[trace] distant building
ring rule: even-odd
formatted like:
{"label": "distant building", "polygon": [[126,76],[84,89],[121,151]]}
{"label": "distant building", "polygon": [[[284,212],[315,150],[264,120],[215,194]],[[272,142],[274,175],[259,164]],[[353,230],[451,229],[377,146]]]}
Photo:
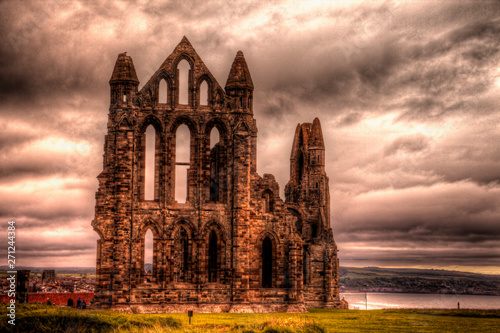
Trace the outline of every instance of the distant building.
{"label": "distant building", "polygon": [[[257,175],[257,128],[253,113],[253,84],[246,61],[240,50],[235,57],[224,90],[217,82],[185,36],[141,90],[132,59],[124,53],[119,54],[110,80],[111,98],[108,121],[108,132],[105,137],[103,170],[98,177],[99,188],[96,194],[95,218],[91,224],[100,237],[98,241],[95,298],[97,307],[139,312],[183,312],[189,310],[216,312],[305,312],[307,307],[339,308],[345,306],[339,299],[339,262],[330,222],[330,202],[328,178],[325,171],[325,148],[319,120],[297,125],[290,160],[290,179],[285,189],[285,202],[279,197],[279,186],[272,174]],[[186,161],[176,157],[177,130],[181,124],[189,127],[190,137],[184,144],[190,152]],[[151,274],[145,270],[145,236],[148,229],[152,231],[154,252]],[[177,65],[185,60],[190,68],[186,78],[187,104],[180,104],[180,73]],[[152,139],[155,145],[150,182],[146,182],[146,141]],[[186,198],[177,198],[175,192],[177,177],[181,171],[185,176]],[[218,143],[211,142],[211,131],[218,131]],[[155,133],[147,139],[146,131],[151,126]],[[146,198],[148,185],[152,188],[152,198]]]}
{"label": "distant building", "polygon": [[16,302],[21,303],[28,303],[29,278],[31,270],[17,270],[16,289]]}
{"label": "distant building", "polygon": [[75,282],[73,281],[62,281],[60,284],[63,289],[68,291],[72,293],[75,292]]}
{"label": "distant building", "polygon": [[43,270],[42,273],[42,284],[56,283],[55,282],[55,270]]}

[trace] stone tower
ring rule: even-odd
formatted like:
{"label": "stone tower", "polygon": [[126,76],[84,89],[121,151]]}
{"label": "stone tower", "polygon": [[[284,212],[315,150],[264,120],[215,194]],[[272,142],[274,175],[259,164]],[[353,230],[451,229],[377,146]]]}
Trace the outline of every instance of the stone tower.
{"label": "stone tower", "polygon": [[[99,182],[93,228],[99,235],[97,255],[96,302],[97,307],[137,312],[183,312],[189,310],[200,312],[305,312],[307,306],[336,308],[340,306],[339,296],[337,251],[329,221],[329,203],[328,180],[325,171],[325,149],[319,120],[297,126],[291,156],[291,178],[286,187],[286,202],[279,197],[279,186],[272,174],[261,176],[256,173],[256,150],[257,128],[253,113],[253,82],[243,53],[239,50],[234,60],[224,89],[217,82],[185,36],[147,83],[140,89],[132,58],[123,53],[118,56],[110,81],[110,107],[108,117],[108,132],[105,137],[103,170],[97,178]],[[149,230],[153,235],[153,256],[151,270],[145,270],[145,235]],[[176,192],[181,174],[185,176],[185,198],[179,198]],[[182,78],[187,82],[187,103],[181,104]],[[190,134],[184,143],[178,133],[179,127],[186,125]],[[155,156],[148,156],[146,142],[153,142]],[[183,78],[180,69],[180,62],[187,62],[189,69]],[[177,148],[184,144],[190,152],[183,158]],[[219,133],[218,142],[210,142],[213,130]]]}
{"label": "stone tower", "polygon": [[285,196],[289,211],[293,212],[297,218],[296,231],[301,237],[304,243],[302,248],[303,264],[303,285],[305,302],[308,307],[331,307],[327,304],[335,304],[338,300],[339,280],[339,264],[337,256],[337,248],[333,238],[333,234],[330,224],[330,210],[329,181],[325,169],[325,147],[320,123],[318,117],[311,123],[298,124],[295,132],[290,161],[290,180],[285,188]]}

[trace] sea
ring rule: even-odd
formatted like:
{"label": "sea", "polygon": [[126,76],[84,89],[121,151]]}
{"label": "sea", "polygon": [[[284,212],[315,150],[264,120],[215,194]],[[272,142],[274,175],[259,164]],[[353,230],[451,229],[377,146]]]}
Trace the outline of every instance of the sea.
{"label": "sea", "polygon": [[472,295],[448,294],[422,294],[400,293],[341,293],[340,298],[344,298],[349,304],[349,309],[367,310],[378,309],[402,309],[406,308],[419,309],[456,309],[460,306],[460,309],[500,309],[500,296]]}

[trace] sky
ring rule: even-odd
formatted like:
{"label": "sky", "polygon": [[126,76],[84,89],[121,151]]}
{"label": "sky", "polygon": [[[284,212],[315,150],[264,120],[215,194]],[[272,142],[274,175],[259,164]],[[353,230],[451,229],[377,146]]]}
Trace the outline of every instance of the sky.
{"label": "sky", "polygon": [[320,119],[326,146],[326,170],[330,180],[331,218],[341,266],[361,266],[439,268],[500,274],[500,4],[495,1],[210,1],[25,1],[5,0],[0,2],[0,221],[5,221],[0,253],[6,257],[7,220],[16,220],[16,264],[26,266],[95,266],[97,236],[90,224],[94,216],[97,175],[101,172],[104,139],[109,105],[109,81],[118,53],[125,52],[132,57],[142,87],[185,35],[220,84],[224,87],[230,67],[238,49],[244,53],[254,84],[254,112],[258,128],[258,174],[274,173],[282,191],[289,178],[289,159],[296,124]]}

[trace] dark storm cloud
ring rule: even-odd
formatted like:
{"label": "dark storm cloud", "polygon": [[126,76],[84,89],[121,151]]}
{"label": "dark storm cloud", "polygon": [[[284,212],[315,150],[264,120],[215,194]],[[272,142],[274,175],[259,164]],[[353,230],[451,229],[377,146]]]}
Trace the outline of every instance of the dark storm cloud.
{"label": "dark storm cloud", "polygon": [[[479,126],[473,131],[463,131],[460,138],[456,138],[451,142],[446,142],[443,146],[438,148],[424,160],[419,163],[419,168],[442,176],[446,181],[453,182],[469,179],[480,184],[494,183],[500,184],[500,148],[493,143],[500,141],[500,134],[494,132],[495,122],[490,125],[484,124]],[[478,132],[486,130],[483,134]]]}
{"label": "dark storm cloud", "polygon": [[[484,17],[469,17],[472,22],[441,35],[432,32],[432,25],[427,33],[426,26],[419,27],[423,34],[428,34],[429,42],[419,43],[398,35],[393,31],[407,31],[400,28],[406,23],[399,19],[397,12],[389,17],[389,23],[383,25],[384,30],[372,35],[363,35],[361,41],[340,41],[325,47],[325,51],[318,52],[312,45],[304,45],[304,49],[312,53],[316,52],[313,65],[306,65],[312,61],[306,58],[308,53],[303,52],[290,59],[286,59],[278,65],[282,73],[270,89],[287,93],[291,98],[306,103],[329,100],[336,111],[352,108],[369,112],[377,111],[386,112],[392,109],[385,107],[390,100],[382,97],[399,93],[409,93],[409,97],[402,106],[408,110],[401,116],[426,121],[454,111],[461,111],[468,98],[474,98],[488,89],[492,85],[489,77],[492,69],[499,63],[498,43],[500,28],[500,20],[494,19],[484,22]],[[382,18],[387,9],[380,8]],[[348,47],[348,53],[338,52]],[[438,17],[441,12],[428,14]],[[464,94],[455,95],[458,90]],[[319,32],[316,38],[322,37]],[[354,99],[356,104],[351,104]]]}
{"label": "dark storm cloud", "polygon": [[[392,190],[358,196],[349,210],[343,213],[342,223],[336,224],[336,238],[341,242],[346,242],[351,258],[355,257],[355,246],[376,247],[371,253],[387,261],[402,262],[407,255],[414,256],[416,261],[424,261],[427,256],[422,249],[432,252],[433,256],[448,264],[452,262],[450,255],[451,249],[474,248],[478,257],[483,256],[497,262],[500,260],[498,251],[491,251],[499,246],[500,232],[500,189],[495,185],[481,186],[468,182],[451,184],[440,184],[427,188],[412,188],[401,191]],[[468,262],[469,254],[459,251],[453,256],[459,263]]]}
{"label": "dark storm cloud", "polygon": [[263,6],[265,2],[246,1],[242,1],[227,10],[227,3],[223,1],[208,1],[191,0],[179,2],[172,1],[152,3],[141,7],[140,10],[152,17],[160,19],[171,14],[174,18],[178,19],[178,23],[190,24],[194,22],[204,22],[212,19],[219,20],[223,20],[227,18],[237,18],[241,19],[253,14],[254,10]]}
{"label": "dark storm cloud", "polygon": [[355,124],[359,122],[362,118],[362,117],[361,113],[355,112],[351,113],[350,113],[343,117],[337,125],[339,127],[350,126]]}
{"label": "dark storm cloud", "polygon": [[[21,265],[37,266],[41,267],[54,266],[62,267],[67,266],[91,266],[95,263],[95,259],[97,234],[93,233],[87,233],[83,228],[60,221],[57,225],[51,225],[50,228],[59,232],[55,233],[47,232],[50,229],[32,228],[18,235],[17,239],[18,255],[19,261]],[[26,225],[17,223],[19,228],[26,228]],[[87,221],[79,220],[80,224]]]}
{"label": "dark storm cloud", "polygon": [[28,163],[24,160],[20,160],[13,162],[10,158],[8,165],[4,165],[0,167],[0,179],[9,180],[18,180],[27,176],[34,176],[34,175],[42,177],[48,175],[53,174],[57,166],[57,162],[55,163],[52,161],[46,161],[40,162],[38,159],[37,164]]}
{"label": "dark storm cloud", "polygon": [[262,96],[267,100],[261,109],[261,113],[267,118],[281,118],[285,116],[295,112],[295,107],[293,102],[288,96],[284,96],[279,94],[270,94],[266,96]]}
{"label": "dark storm cloud", "polygon": [[402,119],[417,119],[421,121],[434,121],[451,113],[468,112],[474,107],[476,112],[491,112],[491,108],[482,108],[479,102],[481,95],[488,91],[492,84],[492,76],[500,60],[498,41],[500,37],[500,22],[498,18],[490,21],[472,22],[464,27],[460,27],[423,45],[409,45],[406,52],[408,56],[407,60],[408,70],[400,75],[400,79],[391,83],[398,88],[404,87],[413,88],[413,96],[408,97],[402,106],[408,110],[401,115]]}
{"label": "dark storm cloud", "polygon": [[[392,225],[388,226],[388,221],[383,221],[384,223],[377,219],[371,219],[367,218],[364,222],[359,224],[354,228],[339,228],[341,233],[339,239],[341,241],[359,242],[368,243],[393,243],[393,241],[386,241],[397,239],[398,245],[402,245],[401,242],[412,242],[416,244],[430,243],[433,247],[442,242],[449,244],[462,241],[466,237],[468,243],[482,243],[489,240],[494,241],[498,240],[500,236],[500,229],[496,228],[494,219],[498,216],[484,220],[472,226],[469,218],[461,221],[459,217],[451,223],[444,222],[441,220],[432,220],[428,219],[424,221],[416,217],[412,217],[399,223],[395,228],[395,222],[391,221]],[[347,239],[341,234],[350,235]]]}
{"label": "dark storm cloud", "polygon": [[[480,184],[500,184],[500,147],[493,143],[500,140],[500,135],[497,131],[498,117],[494,115],[490,117],[472,119],[465,124],[459,122],[444,133],[436,133],[428,137],[421,134],[399,137],[385,147],[376,162],[372,164],[371,170],[381,172],[395,170],[401,170],[407,173],[427,175],[421,179],[421,185],[429,185],[441,182],[448,182],[471,181]],[[419,183],[407,182],[405,186],[415,186]]]}
{"label": "dark storm cloud", "polygon": [[23,146],[31,142],[38,137],[35,133],[25,133],[9,129],[4,125],[0,125],[0,154],[9,152],[14,147]]}
{"label": "dark storm cloud", "polygon": [[4,182],[8,183],[13,181],[17,181],[29,178],[35,179],[49,176],[68,177],[86,177],[93,176],[98,168],[100,164],[93,161],[88,160],[89,154],[82,155],[69,153],[57,155],[55,152],[51,158],[45,155],[35,154],[30,154],[29,156],[21,155],[0,159],[3,163],[0,167],[0,179]]}
{"label": "dark storm cloud", "polygon": [[[43,239],[37,239],[37,234],[32,235],[23,237],[23,254],[34,255],[37,251],[45,254],[50,253],[53,255],[61,255],[57,252],[66,252],[68,256],[72,251],[80,252],[84,251],[95,250],[95,242],[90,241],[94,239],[92,237],[78,238],[74,237],[69,243],[67,239],[53,240],[48,241]],[[61,251],[63,249],[66,251]]]}
{"label": "dark storm cloud", "polygon": [[45,177],[74,177],[78,178],[95,176],[98,172],[101,162],[94,159],[88,159],[92,155],[92,151],[101,146],[98,142],[103,138],[105,125],[103,121],[99,123],[87,112],[79,112],[77,107],[73,106],[72,110],[78,110],[72,114],[67,113],[64,115],[55,111],[50,115],[43,113],[31,121],[25,118],[19,121],[12,115],[4,118],[9,120],[0,135],[0,178],[6,184],[28,178],[39,180]]}
{"label": "dark storm cloud", "polygon": [[[432,245],[427,248],[423,247],[420,248],[406,249],[404,258],[400,255],[401,249],[382,248],[375,250],[372,248],[350,248],[343,253],[344,258],[344,263],[359,265],[360,263],[364,265],[368,262],[372,265],[389,266],[399,266],[406,267],[414,265],[425,267],[441,267],[452,266],[456,269],[461,267],[474,266],[474,264],[483,268],[490,266],[494,266],[498,267],[500,254],[496,249],[500,244],[496,243],[492,248],[476,248],[470,247],[470,244],[457,244],[457,247],[451,247],[437,251]],[[467,248],[468,256],[461,255],[465,247]],[[364,261],[359,259],[365,257]]]}
{"label": "dark storm cloud", "polygon": [[[83,96],[104,100],[108,94],[107,85],[116,55],[123,50],[109,51],[120,47],[121,39],[112,38],[106,45],[96,39],[97,29],[118,29],[125,24],[121,18],[116,6],[108,2],[52,2],[42,3],[34,1],[30,2],[5,1],[0,5],[3,10],[2,37],[3,46],[0,50],[0,97],[8,105],[24,106],[24,113],[37,112],[35,108],[47,105],[53,106],[62,100],[77,99]],[[21,17],[7,14],[10,13],[22,13]],[[103,41],[107,38],[102,36]]]}
{"label": "dark storm cloud", "polygon": [[399,151],[410,152],[417,152],[421,151],[425,149],[429,146],[429,139],[422,135],[416,135],[410,136],[401,137],[397,139],[384,149],[384,155],[391,155],[396,153]]}
{"label": "dark storm cloud", "polygon": [[[31,217],[35,217],[37,221],[45,223],[38,223],[49,228],[51,221],[70,221],[75,218],[80,217],[89,217],[93,209],[93,204],[90,200],[86,200],[86,193],[77,193],[82,191],[78,190],[74,191],[58,191],[51,190],[51,195],[48,197],[42,193],[43,189],[42,187],[38,193],[27,198],[25,196],[13,193],[9,196],[3,196],[0,205],[0,216],[5,219],[13,219],[16,217],[22,218]],[[70,198],[67,197],[69,194]]]}

